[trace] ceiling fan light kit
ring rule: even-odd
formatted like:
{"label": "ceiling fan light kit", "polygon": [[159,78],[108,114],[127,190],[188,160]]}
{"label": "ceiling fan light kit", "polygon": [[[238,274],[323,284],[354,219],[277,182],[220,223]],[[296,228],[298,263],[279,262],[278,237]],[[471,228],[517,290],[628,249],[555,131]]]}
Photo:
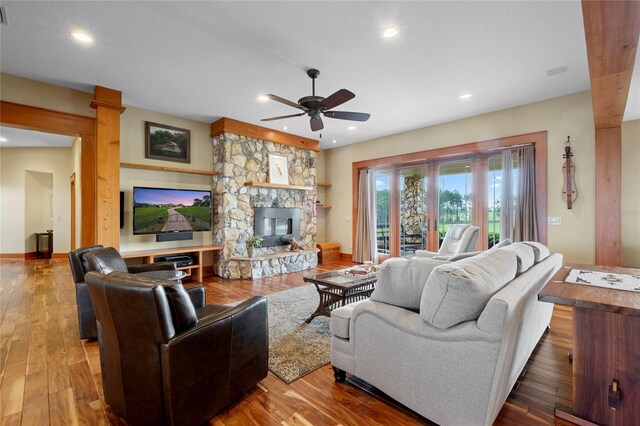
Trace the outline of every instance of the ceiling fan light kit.
{"label": "ceiling fan light kit", "polygon": [[308,69],[307,74],[312,80],[312,95],[300,98],[297,103],[288,100],[272,94],[265,95],[267,98],[304,111],[300,113],[261,119],[261,121],[271,121],[307,115],[310,117],[310,126],[312,131],[321,131],[324,127],[322,116],[330,118],[364,122],[370,118],[370,114],[358,112],[340,111],[328,111],[354,98],[355,94],[346,89],[340,89],[328,97],[316,96],[315,91],[315,79],[319,76],[320,71],[316,69]]}

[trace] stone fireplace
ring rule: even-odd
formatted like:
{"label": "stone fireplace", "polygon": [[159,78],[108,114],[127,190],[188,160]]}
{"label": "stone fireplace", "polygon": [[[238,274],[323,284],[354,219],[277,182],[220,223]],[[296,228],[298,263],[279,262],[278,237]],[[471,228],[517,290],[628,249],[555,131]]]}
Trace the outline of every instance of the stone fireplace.
{"label": "stone fireplace", "polygon": [[[214,177],[214,188],[213,192],[214,212],[213,234],[214,244],[221,244],[223,248],[214,265],[217,274],[225,278],[257,278],[308,269],[317,266],[316,232],[316,151],[235,134],[224,132],[213,137],[214,170],[221,173]],[[252,182],[268,182],[268,154],[278,154],[287,158],[289,183],[306,189],[297,189],[277,187],[272,188],[252,186]],[[258,227],[270,226],[268,239],[262,248],[256,249],[253,259],[248,258],[245,241],[256,229],[256,212],[289,211],[297,210],[297,219],[292,216],[280,217],[270,217],[268,225],[264,216],[258,218]],[[288,244],[274,244],[281,238],[290,238],[294,233],[276,234],[285,228],[294,232],[297,224],[298,241],[307,250],[300,252],[291,252]]]}

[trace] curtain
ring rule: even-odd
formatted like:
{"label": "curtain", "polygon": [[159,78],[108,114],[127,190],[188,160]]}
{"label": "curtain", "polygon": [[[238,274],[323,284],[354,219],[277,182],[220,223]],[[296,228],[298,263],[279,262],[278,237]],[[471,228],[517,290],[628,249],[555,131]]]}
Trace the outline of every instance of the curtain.
{"label": "curtain", "polygon": [[367,261],[377,262],[376,218],[376,195],[375,174],[373,170],[361,170],[359,174],[358,191],[358,213],[356,227],[356,238],[353,255],[353,260],[360,263]]}
{"label": "curtain", "polygon": [[519,172],[518,189],[516,199],[516,209],[514,233],[513,241],[538,241],[537,211],[536,204],[535,169],[535,153],[533,147],[518,148],[518,168]]}
{"label": "curtain", "polygon": [[511,150],[502,152],[502,169],[501,192],[501,215],[500,242],[506,238],[513,239],[514,223],[513,174],[513,163]]}

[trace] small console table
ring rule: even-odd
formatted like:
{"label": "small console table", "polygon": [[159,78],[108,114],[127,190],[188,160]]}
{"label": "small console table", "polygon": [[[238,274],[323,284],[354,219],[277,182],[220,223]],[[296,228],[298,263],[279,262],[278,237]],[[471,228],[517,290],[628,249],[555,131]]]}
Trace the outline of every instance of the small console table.
{"label": "small console table", "polygon": [[628,426],[637,425],[640,418],[640,364],[637,357],[640,352],[640,292],[614,289],[572,283],[565,281],[572,268],[578,269],[640,276],[640,269],[586,265],[571,265],[561,268],[537,296],[539,301],[571,306],[573,310],[573,407],[556,406],[555,416],[580,425]]}
{"label": "small console table", "polygon": [[179,267],[176,269],[185,271],[187,277],[191,277],[195,282],[203,282],[203,271],[204,267],[203,263],[203,252],[214,252],[222,249],[222,246],[210,245],[203,246],[193,246],[170,248],[149,250],[125,252],[122,253],[122,257],[126,259],[143,259],[143,263],[154,263],[156,256],[160,256],[174,254],[187,254],[193,257],[194,262],[191,266]]}

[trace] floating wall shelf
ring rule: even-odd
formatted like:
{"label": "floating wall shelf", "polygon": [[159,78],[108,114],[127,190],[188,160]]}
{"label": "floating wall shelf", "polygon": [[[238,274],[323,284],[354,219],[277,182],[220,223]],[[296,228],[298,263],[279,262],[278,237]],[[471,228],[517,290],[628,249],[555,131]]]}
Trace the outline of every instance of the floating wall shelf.
{"label": "floating wall shelf", "polygon": [[219,174],[219,172],[204,170],[182,168],[162,166],[151,165],[130,163],[120,163],[120,166],[126,168],[132,168],[162,171],[176,172],[194,174],[214,176]]}
{"label": "floating wall shelf", "polygon": [[316,204],[316,208],[325,209],[329,209],[333,207],[330,205],[320,204]]}
{"label": "floating wall shelf", "polygon": [[316,186],[321,187],[328,188],[332,187],[332,184],[328,183],[317,183]]}
{"label": "floating wall shelf", "polygon": [[284,189],[297,190],[308,191],[312,191],[314,188],[310,186],[288,185],[263,182],[257,182],[249,181],[244,184],[245,186],[262,187],[267,188]]}

